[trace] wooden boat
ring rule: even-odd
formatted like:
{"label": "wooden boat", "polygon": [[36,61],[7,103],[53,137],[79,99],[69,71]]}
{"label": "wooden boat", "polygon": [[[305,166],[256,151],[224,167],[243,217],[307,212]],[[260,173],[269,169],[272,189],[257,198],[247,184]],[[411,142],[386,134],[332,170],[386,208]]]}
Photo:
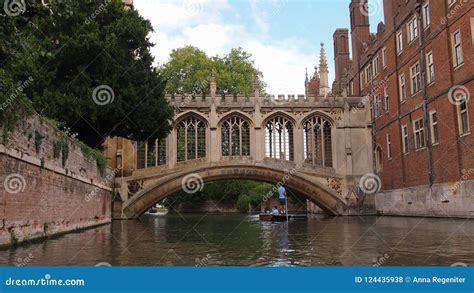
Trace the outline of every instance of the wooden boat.
{"label": "wooden boat", "polygon": [[[275,215],[263,213],[259,214],[259,219],[262,221],[282,222],[286,222],[287,218],[286,214],[281,214]],[[307,218],[307,215],[305,214],[289,214],[288,217],[288,219],[296,219],[302,220]]]}

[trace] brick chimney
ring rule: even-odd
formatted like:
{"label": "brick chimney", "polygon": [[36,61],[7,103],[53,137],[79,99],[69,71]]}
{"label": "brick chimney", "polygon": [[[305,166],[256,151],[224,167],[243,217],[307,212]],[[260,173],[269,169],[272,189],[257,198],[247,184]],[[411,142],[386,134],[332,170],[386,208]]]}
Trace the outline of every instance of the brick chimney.
{"label": "brick chimney", "polygon": [[[361,57],[364,52],[364,44],[368,43],[370,39],[370,32],[368,10],[368,0],[351,0],[350,7],[351,34],[352,50],[352,63],[353,73],[360,72],[360,63]],[[360,93],[358,77],[355,77],[354,84],[354,91],[356,95]]]}
{"label": "brick chimney", "polygon": [[349,66],[350,59],[349,46],[349,33],[348,29],[337,29],[333,35],[334,47],[335,74],[335,79],[337,83],[340,83],[345,71]]}

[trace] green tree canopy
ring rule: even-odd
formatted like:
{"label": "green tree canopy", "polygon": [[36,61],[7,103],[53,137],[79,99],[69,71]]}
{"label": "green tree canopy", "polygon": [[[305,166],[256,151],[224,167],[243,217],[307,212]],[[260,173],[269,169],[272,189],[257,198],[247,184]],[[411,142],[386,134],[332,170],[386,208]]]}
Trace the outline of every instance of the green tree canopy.
{"label": "green tree canopy", "polygon": [[253,80],[256,75],[260,81],[261,92],[264,91],[265,85],[262,72],[257,69],[252,59],[252,55],[246,52],[241,48],[233,48],[228,55],[220,56],[208,57],[204,51],[192,46],[187,46],[172,51],[169,61],[161,67],[161,72],[168,82],[166,90],[171,94],[191,94],[197,96],[204,96],[209,93],[209,87],[212,70],[216,71],[217,87],[217,92],[221,95],[241,95],[250,96],[253,92]]}
{"label": "green tree canopy", "polygon": [[[90,146],[98,146],[106,136],[119,136],[137,140],[144,140],[165,137],[169,132],[174,109],[164,99],[165,81],[153,66],[153,59],[149,51],[153,45],[147,37],[153,31],[150,22],[144,19],[134,10],[125,10],[121,0],[100,1],[88,0],[79,1],[51,1],[48,6],[41,5],[41,1],[28,1],[24,13],[13,17],[1,13],[0,34],[1,32],[0,58],[9,59],[7,69],[10,73],[11,80],[18,81],[24,80],[26,76],[31,76],[34,81],[23,93],[32,101],[36,111],[61,122]],[[21,46],[19,51],[29,55],[24,61],[8,52],[9,37],[17,38]]]}

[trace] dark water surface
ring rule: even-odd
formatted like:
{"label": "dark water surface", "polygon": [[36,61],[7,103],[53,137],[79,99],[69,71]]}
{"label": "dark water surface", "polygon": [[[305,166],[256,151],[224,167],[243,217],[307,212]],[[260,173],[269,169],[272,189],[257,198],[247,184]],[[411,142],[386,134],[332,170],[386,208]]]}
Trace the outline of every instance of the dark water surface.
{"label": "dark water surface", "polygon": [[95,265],[99,263],[106,263],[116,266],[185,266],[208,265],[268,266],[348,266],[361,265],[365,266],[380,265],[470,265],[474,265],[474,220],[388,217],[364,217],[310,218],[306,221],[292,221],[287,228],[285,223],[260,222],[256,216],[240,215],[196,215],[185,215],[142,216],[141,221],[116,221],[111,224],[77,233],[68,234],[52,239],[15,248],[0,251],[0,265]]}

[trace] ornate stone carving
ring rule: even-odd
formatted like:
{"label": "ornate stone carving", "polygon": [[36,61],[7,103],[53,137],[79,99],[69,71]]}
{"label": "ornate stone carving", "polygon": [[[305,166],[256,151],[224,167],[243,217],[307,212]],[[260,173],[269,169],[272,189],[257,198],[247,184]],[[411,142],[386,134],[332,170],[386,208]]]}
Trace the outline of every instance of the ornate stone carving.
{"label": "ornate stone carving", "polygon": [[327,182],[330,188],[334,190],[340,195],[342,195],[342,184],[341,179],[337,178],[329,177],[328,179],[327,177]]}

